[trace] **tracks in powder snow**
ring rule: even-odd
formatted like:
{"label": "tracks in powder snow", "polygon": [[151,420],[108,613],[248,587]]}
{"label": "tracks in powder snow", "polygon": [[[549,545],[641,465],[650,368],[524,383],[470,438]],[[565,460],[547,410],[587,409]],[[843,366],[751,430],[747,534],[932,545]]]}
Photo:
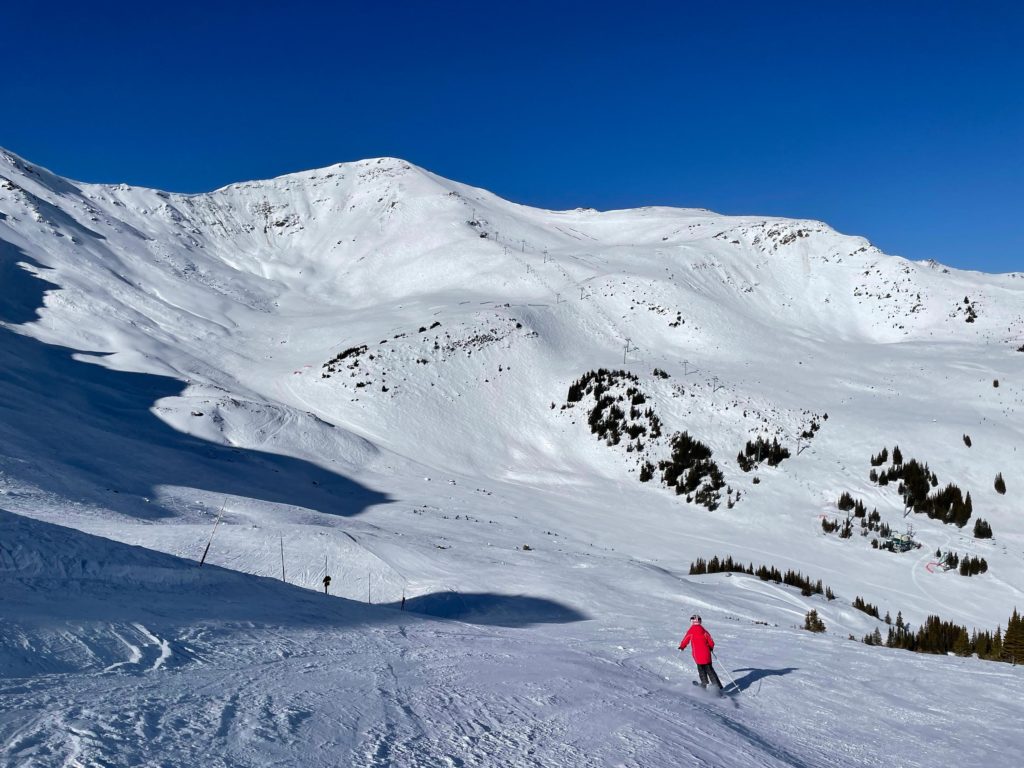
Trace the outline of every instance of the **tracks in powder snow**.
{"label": "tracks in powder snow", "polygon": [[169,642],[156,636],[140,623],[132,623],[127,630],[111,626],[109,634],[126,646],[130,655],[128,660],[113,663],[105,668],[103,672],[111,672],[115,670],[153,672],[160,669],[172,656],[171,646]]}
{"label": "tracks in powder snow", "polygon": [[[0,765],[52,764],[122,766],[160,764],[209,766],[275,764],[274,754],[303,753],[300,733],[315,714],[316,692],[290,690],[286,680],[294,670],[281,665],[256,663],[227,670],[200,665],[176,670],[161,669],[141,677],[128,677],[121,674],[101,674],[73,680],[64,675],[47,678],[46,688],[9,697],[20,722],[12,733],[8,716],[0,719]],[[174,754],[180,762],[166,762]]]}
{"label": "tracks in powder snow", "polygon": [[[536,690],[527,695],[513,692],[494,697],[492,670],[473,681],[467,680],[465,665],[441,657],[434,642],[434,648],[401,649],[397,658],[378,666],[375,671],[376,710],[372,713],[372,724],[361,734],[356,752],[363,764],[371,766],[451,766],[459,768],[495,765],[522,766],[587,765],[586,756],[577,748],[566,742],[564,729],[556,723],[535,717],[536,701],[543,696]],[[479,662],[491,657],[484,653],[474,660]],[[430,681],[424,680],[424,669],[430,669]],[[493,659],[500,667],[502,659]]]}
{"label": "tracks in powder snow", "polygon": [[684,692],[649,670],[653,656],[638,666],[632,659],[597,659],[589,646],[565,647],[564,639],[543,632],[508,633],[453,623],[414,620],[396,630],[395,626],[331,631],[234,625],[165,641],[173,648],[188,648],[192,661],[156,667],[160,644],[139,642],[158,632],[117,628],[139,673],[128,675],[129,664],[89,675],[49,675],[3,692],[9,705],[0,717],[0,764],[165,765],[255,765],[453,767],[645,766],[676,764],[740,764],[765,768],[804,764],[770,744],[719,702]]}
{"label": "tracks in powder snow", "polygon": [[[630,657],[620,660],[597,658],[583,647],[567,650],[530,641],[532,654],[510,654],[506,637],[481,631],[457,662],[444,656],[446,631],[438,631],[421,646],[402,652],[398,659],[375,669],[376,723],[362,734],[358,754],[363,764],[378,766],[602,766],[611,764],[636,767],[679,763],[715,765],[736,764],[767,767],[807,765],[772,743],[732,716],[733,701],[712,701],[683,692]],[[430,681],[423,680],[423,669],[431,670]],[[595,663],[608,674],[593,674]]]}

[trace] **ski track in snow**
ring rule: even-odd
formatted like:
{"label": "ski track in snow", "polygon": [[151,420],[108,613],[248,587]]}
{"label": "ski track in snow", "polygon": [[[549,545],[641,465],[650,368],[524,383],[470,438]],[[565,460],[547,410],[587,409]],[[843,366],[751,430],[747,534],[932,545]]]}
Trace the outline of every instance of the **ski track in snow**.
{"label": "ski track in snow", "polygon": [[[83,682],[75,697],[83,704],[47,702],[44,712],[5,737],[4,759],[16,763],[64,755],[87,765],[141,765],[176,751],[176,765],[191,765],[207,756],[212,765],[291,764],[300,748],[304,765],[471,766],[649,765],[671,755],[692,756],[705,764],[716,764],[726,755],[754,766],[803,765],[730,714],[723,702],[689,698],[673,701],[671,691],[654,692],[624,676],[625,690],[563,673],[554,679],[511,680],[497,695],[490,680],[474,682],[457,662],[445,661],[436,649],[447,647],[441,638],[425,638],[434,648],[399,649],[391,661],[371,645],[275,660],[238,659],[235,666],[210,676],[180,670],[126,685],[118,676],[99,676]],[[508,653],[475,652],[473,670],[509,664]],[[681,709],[692,721],[684,728],[673,727],[670,714]],[[710,718],[737,738],[727,738],[700,721]],[[594,722],[610,729],[594,742]],[[350,696],[353,681],[363,685],[359,696]],[[502,645],[502,638],[486,638],[487,647]],[[579,672],[575,659],[567,672]]]}

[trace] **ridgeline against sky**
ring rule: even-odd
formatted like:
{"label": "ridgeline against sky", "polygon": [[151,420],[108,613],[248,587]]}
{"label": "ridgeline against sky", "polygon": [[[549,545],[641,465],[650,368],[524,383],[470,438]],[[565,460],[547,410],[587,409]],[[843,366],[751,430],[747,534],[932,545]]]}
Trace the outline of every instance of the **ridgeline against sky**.
{"label": "ridgeline against sky", "polygon": [[841,7],[817,3],[635,3],[616,5],[524,1],[500,7],[477,3],[270,3],[257,1],[153,6],[100,2],[57,8],[24,2],[5,9],[5,78],[0,110],[0,144],[63,175],[87,181],[128,183],[189,192],[365,157],[396,156],[523,203],[550,208],[623,208],[652,204],[707,207],[719,211],[822,219],[843,232],[865,235],[886,252],[992,272],[1024,268],[1024,234],[1018,224],[1024,174],[1024,101],[1019,97],[1024,65],[1018,44],[1024,29],[1024,7],[1011,2],[871,4]]}

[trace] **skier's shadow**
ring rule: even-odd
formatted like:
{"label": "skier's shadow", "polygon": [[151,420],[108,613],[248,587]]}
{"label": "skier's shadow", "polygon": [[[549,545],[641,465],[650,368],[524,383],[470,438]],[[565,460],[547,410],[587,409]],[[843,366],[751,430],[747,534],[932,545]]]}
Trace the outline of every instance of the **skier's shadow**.
{"label": "skier's shadow", "polygon": [[736,679],[736,686],[741,690],[746,690],[755,683],[767,677],[788,675],[799,668],[786,667],[788,668],[774,669],[740,668],[732,671],[735,672],[745,672],[748,673]]}

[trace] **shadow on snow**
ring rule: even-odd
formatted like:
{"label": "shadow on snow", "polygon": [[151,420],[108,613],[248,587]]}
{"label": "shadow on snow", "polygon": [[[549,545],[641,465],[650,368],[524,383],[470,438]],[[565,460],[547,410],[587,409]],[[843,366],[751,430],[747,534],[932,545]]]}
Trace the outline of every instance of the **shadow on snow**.
{"label": "shadow on snow", "polygon": [[[22,516],[0,508],[0,592],[3,596],[5,622],[0,622],[0,679],[103,669],[126,655],[119,635],[140,630],[167,639],[169,667],[184,665],[195,659],[192,638],[231,643],[235,632],[241,633],[242,641],[251,642],[266,627],[287,644],[299,631],[410,624],[429,620],[426,615],[504,626],[526,626],[533,623],[580,620],[583,615],[545,599],[491,595],[430,595],[408,601],[403,614],[393,604],[372,606],[292,585],[273,578],[246,574],[209,564],[201,567],[194,561],[93,535],[71,528]],[[410,604],[421,609],[413,614]]]}
{"label": "shadow on snow", "polygon": [[306,629],[375,626],[402,621],[401,614],[322,594],[266,577],[246,574],[208,564],[201,567],[194,561],[85,533],[79,530],[18,515],[0,508],[0,592],[3,596],[4,622],[0,622],[0,679],[66,672],[99,671],[127,656],[121,637],[140,631],[165,638],[169,650],[168,667],[184,665],[195,657],[189,637],[228,638],[238,631],[244,639],[268,627],[287,640],[291,633]]}
{"label": "shadow on snow", "polygon": [[[163,485],[189,487],[211,492],[306,507],[323,513],[348,516],[358,514],[368,507],[390,501],[389,497],[304,460],[254,450],[226,447],[179,432],[156,417],[150,410],[158,399],[181,394],[185,385],[173,377],[117,371],[74,359],[80,351],[38,341],[0,326],[0,466],[3,470],[48,492],[73,500],[88,501],[138,518],[155,519],[172,515],[172,511],[146,502]],[[0,320],[17,325],[35,319],[46,292],[52,284],[27,272],[18,262],[45,269],[15,246],[0,239]],[[40,466],[38,457],[49,458]]]}
{"label": "shadow on snow", "polygon": [[754,683],[759,681],[767,677],[788,675],[799,668],[786,667],[788,668],[774,669],[740,668],[731,671],[735,673],[744,672],[748,673],[738,678],[735,681],[740,690],[747,690]]}
{"label": "shadow on snow", "polygon": [[405,610],[434,617],[456,620],[467,623],[507,627],[527,627],[539,624],[568,623],[586,620],[587,616],[572,608],[548,599],[518,595],[503,595],[491,593],[464,593],[445,591],[420,596],[406,600]]}

